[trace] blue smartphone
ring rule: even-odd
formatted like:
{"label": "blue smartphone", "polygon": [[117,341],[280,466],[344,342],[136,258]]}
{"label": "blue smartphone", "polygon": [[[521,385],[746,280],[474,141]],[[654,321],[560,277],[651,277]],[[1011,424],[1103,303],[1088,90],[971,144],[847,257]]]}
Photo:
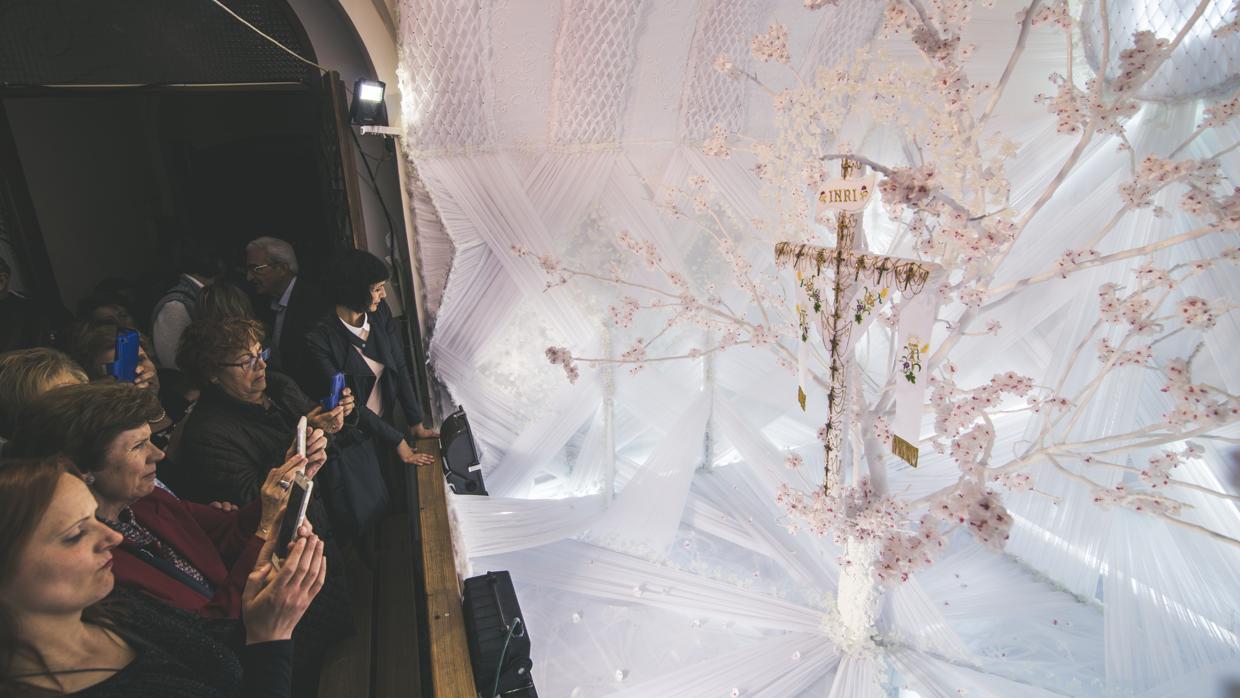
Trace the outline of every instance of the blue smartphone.
{"label": "blue smartphone", "polygon": [[106,365],[107,372],[119,381],[133,383],[136,378],[136,370],[139,363],[139,353],[140,339],[138,331],[128,328],[118,328],[115,343],[115,360]]}
{"label": "blue smartphone", "polygon": [[337,372],[332,379],[331,389],[329,395],[322,400],[321,403],[324,409],[329,411],[337,407],[342,396],[342,392],[345,385],[345,376],[342,372]]}

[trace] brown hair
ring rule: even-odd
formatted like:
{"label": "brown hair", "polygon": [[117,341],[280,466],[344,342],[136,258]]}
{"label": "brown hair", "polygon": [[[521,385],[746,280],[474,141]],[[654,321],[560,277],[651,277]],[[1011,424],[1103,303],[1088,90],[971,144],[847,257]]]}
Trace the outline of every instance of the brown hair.
{"label": "brown hair", "polygon": [[177,354],[177,366],[201,386],[205,386],[220,370],[219,364],[231,361],[238,355],[248,352],[254,343],[261,343],[265,336],[265,330],[259,322],[251,319],[232,318],[216,320],[197,321],[190,325],[181,336]]}
{"label": "brown hair", "polygon": [[243,290],[235,285],[224,282],[217,282],[207,286],[203,289],[195,307],[195,322],[212,322],[230,319],[255,319],[253,309],[249,298]]}
{"label": "brown hair", "polygon": [[118,435],[159,418],[163,411],[156,396],[151,392],[127,383],[95,383],[58,387],[36,398],[19,421],[19,427],[12,442],[6,446],[6,454],[27,458],[44,458],[61,452],[85,472],[101,470],[109,446]]}
{"label": "brown hair", "polygon": [[[69,350],[74,359],[85,369],[89,378],[93,380],[105,377],[107,372],[103,364],[96,363],[97,358],[110,349],[114,349],[117,332],[121,328],[114,324],[105,323],[103,324],[89,324],[81,328],[69,341]],[[153,351],[148,337],[144,334],[140,334],[140,345],[148,357],[153,356]]]}
{"label": "brown hair", "polygon": [[19,414],[33,399],[44,392],[49,384],[67,373],[81,382],[86,382],[89,378],[79,365],[62,352],[47,348],[36,348],[9,352],[0,355],[0,437],[11,438],[15,431]]}
{"label": "brown hair", "polygon": [[[60,456],[41,460],[0,460],[0,587],[13,581],[21,557],[39,523],[49,507],[63,473],[76,474],[76,470],[70,462]],[[20,638],[12,610],[0,600],[0,694],[11,695],[23,693],[42,694],[46,692],[11,679],[13,661],[19,654],[31,657],[47,671],[46,662],[36,648]]]}

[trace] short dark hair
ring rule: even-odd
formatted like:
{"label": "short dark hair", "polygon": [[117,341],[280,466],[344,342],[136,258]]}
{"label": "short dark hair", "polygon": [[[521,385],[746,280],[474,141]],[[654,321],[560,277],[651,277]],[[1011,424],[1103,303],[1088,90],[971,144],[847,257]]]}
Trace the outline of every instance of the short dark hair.
{"label": "short dark hair", "polygon": [[239,287],[226,282],[218,281],[203,288],[195,308],[195,320],[200,321],[211,321],[232,318],[254,319],[255,315],[248,295]]}
{"label": "short dark hair", "polygon": [[205,386],[220,370],[219,363],[231,361],[235,355],[249,351],[252,344],[263,342],[265,335],[263,325],[255,320],[242,318],[226,318],[194,322],[185,330],[179,341],[177,355],[177,366],[200,386]]}
{"label": "short dark hair", "polygon": [[[95,363],[96,358],[101,354],[115,347],[115,340],[120,327],[114,324],[103,323],[101,324],[87,324],[79,328],[68,340],[68,347],[70,355],[86,372],[89,378],[93,380],[104,377],[107,373],[103,365]],[[140,332],[140,345],[149,358],[154,354],[148,337]]]}
{"label": "short dark hair", "polygon": [[187,245],[177,254],[176,267],[179,273],[201,276],[208,279],[216,279],[224,273],[224,262],[220,257],[200,244],[192,243]]}
{"label": "short dark hair", "polygon": [[31,402],[28,410],[21,416],[14,440],[6,446],[5,454],[23,458],[45,458],[61,452],[84,472],[96,471],[102,468],[107,450],[118,435],[158,419],[163,412],[157,397],[151,392],[127,383],[95,383],[63,386],[44,393]]}
{"label": "short dark hair", "polygon": [[334,305],[342,305],[356,312],[366,312],[370,304],[370,287],[379,282],[388,281],[390,274],[388,268],[381,258],[363,250],[352,249],[336,255],[331,265],[325,286],[329,302]]}

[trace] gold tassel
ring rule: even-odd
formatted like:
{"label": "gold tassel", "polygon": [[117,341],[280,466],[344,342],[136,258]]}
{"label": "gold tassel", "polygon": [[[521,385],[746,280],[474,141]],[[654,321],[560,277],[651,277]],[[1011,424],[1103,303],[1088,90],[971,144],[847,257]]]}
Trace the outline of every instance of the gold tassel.
{"label": "gold tassel", "polygon": [[806,394],[800,386],[798,386],[798,401],[802,410],[806,412],[806,402],[807,398]]}
{"label": "gold tassel", "polygon": [[915,446],[900,437],[892,434],[892,453],[914,467],[918,466],[919,449]]}

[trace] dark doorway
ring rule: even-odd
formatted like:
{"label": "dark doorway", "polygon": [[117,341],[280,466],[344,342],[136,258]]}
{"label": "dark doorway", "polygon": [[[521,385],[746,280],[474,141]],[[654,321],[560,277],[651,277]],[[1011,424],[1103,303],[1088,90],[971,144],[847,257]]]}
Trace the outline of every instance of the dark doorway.
{"label": "dark doorway", "polygon": [[321,100],[308,88],[258,91],[254,89],[13,97],[2,100],[59,295],[70,308],[101,279],[118,276],[136,279],[150,294],[157,294],[175,278],[174,261],[179,250],[190,242],[210,248],[231,264],[238,264],[246,241],[265,234],[293,242],[308,272],[313,273],[334,247],[343,243],[324,204],[324,164],[320,146]]}

